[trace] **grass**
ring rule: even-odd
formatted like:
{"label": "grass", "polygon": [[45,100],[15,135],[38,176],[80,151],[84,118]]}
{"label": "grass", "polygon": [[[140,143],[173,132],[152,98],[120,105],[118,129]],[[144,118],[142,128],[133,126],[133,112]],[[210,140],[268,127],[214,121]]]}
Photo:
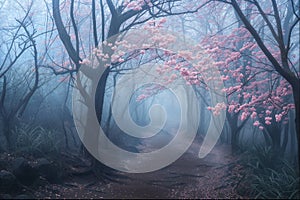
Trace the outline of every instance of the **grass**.
{"label": "grass", "polygon": [[242,161],[243,164],[249,167],[252,173],[249,177],[250,186],[253,191],[253,198],[276,199],[299,199],[300,195],[299,182],[299,176],[297,172],[297,167],[292,164],[285,159],[279,156],[272,148],[268,147],[256,147],[255,149],[247,153],[246,159]]}

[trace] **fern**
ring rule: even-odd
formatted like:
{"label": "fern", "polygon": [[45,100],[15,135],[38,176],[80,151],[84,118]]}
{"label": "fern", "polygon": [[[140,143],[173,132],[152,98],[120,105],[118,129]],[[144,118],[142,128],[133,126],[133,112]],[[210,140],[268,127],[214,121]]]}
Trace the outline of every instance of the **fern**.
{"label": "fern", "polygon": [[34,127],[26,124],[24,124],[15,128],[14,133],[13,133],[16,137],[16,145],[15,151],[18,152],[23,152],[31,154],[39,155],[50,154],[50,153],[54,154],[59,152],[59,148],[60,140],[54,136],[56,135],[53,131],[47,130],[39,126]]}

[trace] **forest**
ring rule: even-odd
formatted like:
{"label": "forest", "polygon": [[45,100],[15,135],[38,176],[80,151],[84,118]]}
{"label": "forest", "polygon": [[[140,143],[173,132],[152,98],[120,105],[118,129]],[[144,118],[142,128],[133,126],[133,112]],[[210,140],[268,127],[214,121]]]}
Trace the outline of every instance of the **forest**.
{"label": "forest", "polygon": [[84,199],[115,198],[130,199],[134,198],[217,199],[300,199],[300,45],[300,0],[77,0],[0,0],[0,117],[0,199],[13,199],[77,198]]}

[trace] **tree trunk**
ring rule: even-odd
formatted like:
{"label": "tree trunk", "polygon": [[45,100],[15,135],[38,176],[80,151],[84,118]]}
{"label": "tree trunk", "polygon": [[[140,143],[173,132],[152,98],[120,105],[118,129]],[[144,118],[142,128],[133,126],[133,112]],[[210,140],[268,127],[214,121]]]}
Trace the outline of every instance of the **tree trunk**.
{"label": "tree trunk", "polygon": [[234,115],[229,118],[226,119],[228,119],[231,131],[231,146],[232,154],[234,154],[239,150],[238,139],[238,123],[237,125],[238,121],[237,121],[238,119],[238,115]]}
{"label": "tree trunk", "polygon": [[102,117],[104,102],[105,91],[107,79],[109,74],[110,69],[108,68],[107,68],[102,75],[98,83],[96,91],[95,100],[95,106],[97,118],[100,125],[101,126]]}
{"label": "tree trunk", "polygon": [[[97,86],[95,98],[95,105],[96,113],[98,120],[98,121],[101,126],[102,117],[104,102],[105,90],[108,76],[109,76],[110,69],[111,68],[107,67],[100,79]],[[118,18],[118,14],[114,14],[112,17],[108,33],[107,37],[108,41],[113,43],[114,41],[114,39],[110,40],[111,37],[119,33],[121,24]],[[107,53],[110,55],[114,53],[112,52],[104,52]]]}
{"label": "tree trunk", "polygon": [[293,93],[295,108],[295,120],[296,130],[296,134],[298,145],[297,144],[298,152],[298,173],[300,173],[300,140],[300,81],[298,81],[298,83],[292,85],[293,89]]}
{"label": "tree trunk", "polygon": [[283,135],[283,139],[281,147],[282,156],[284,156],[284,155],[286,151],[287,146],[289,137],[289,126],[288,124],[284,126]]}
{"label": "tree trunk", "polygon": [[13,123],[14,124],[13,120],[12,120],[8,118],[8,119],[3,120],[3,125],[4,123],[3,130],[6,142],[6,150],[9,152],[13,150],[14,146],[13,145],[11,133],[12,134]]}

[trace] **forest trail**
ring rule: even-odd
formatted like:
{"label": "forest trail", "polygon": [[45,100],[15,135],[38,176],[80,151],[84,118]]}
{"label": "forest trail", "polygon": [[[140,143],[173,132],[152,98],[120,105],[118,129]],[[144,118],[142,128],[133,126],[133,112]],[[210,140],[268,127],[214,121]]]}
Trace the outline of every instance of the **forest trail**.
{"label": "forest trail", "polygon": [[199,144],[193,143],[187,152],[180,158],[169,166],[155,172],[140,174],[136,174],[120,173],[121,177],[107,183],[103,183],[95,181],[95,177],[89,176],[74,177],[69,180],[63,185],[58,185],[52,184],[38,190],[35,195],[42,198],[131,198],[218,198],[242,198],[231,185],[238,185],[238,180],[232,178],[236,176],[232,169],[235,164],[233,164],[236,159],[231,156],[229,145],[217,145],[208,156],[203,159],[198,159]]}

